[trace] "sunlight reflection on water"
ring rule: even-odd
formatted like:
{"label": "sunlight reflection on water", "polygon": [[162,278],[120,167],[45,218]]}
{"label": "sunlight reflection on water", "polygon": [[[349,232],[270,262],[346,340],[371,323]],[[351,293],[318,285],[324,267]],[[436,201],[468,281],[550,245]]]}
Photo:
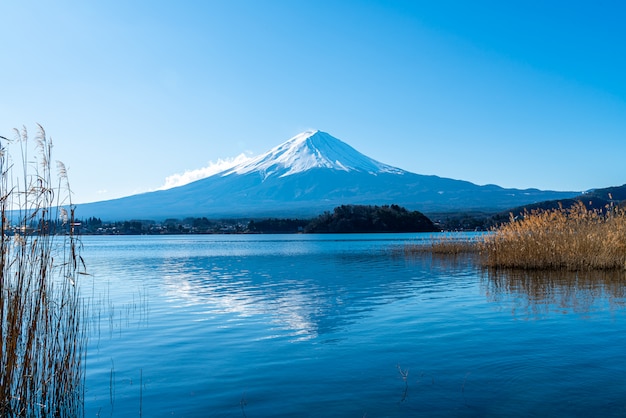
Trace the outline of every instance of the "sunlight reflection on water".
{"label": "sunlight reflection on water", "polygon": [[[431,234],[306,236],[85,237],[85,255],[94,278],[88,288],[97,304],[87,363],[86,416],[137,416],[141,404],[143,416],[243,416],[303,416],[510,415],[599,413],[618,415],[625,412],[626,375],[624,274],[523,274],[511,272],[491,274],[476,267],[470,258],[460,257],[451,262],[429,256],[405,257],[401,250],[405,244],[430,239]],[[400,374],[398,365],[409,373],[405,382]]]}

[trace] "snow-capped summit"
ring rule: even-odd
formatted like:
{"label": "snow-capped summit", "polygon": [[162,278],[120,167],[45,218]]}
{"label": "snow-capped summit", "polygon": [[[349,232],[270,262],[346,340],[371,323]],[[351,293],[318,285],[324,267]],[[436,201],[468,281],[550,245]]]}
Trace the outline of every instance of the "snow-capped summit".
{"label": "snow-capped summit", "polygon": [[219,175],[224,176],[235,174],[245,174],[253,172],[260,172],[263,178],[274,177],[284,177],[303,172],[316,168],[323,168],[348,172],[353,171],[374,174],[385,173],[404,174],[403,170],[384,164],[366,156],[340,140],[322,131],[316,130],[301,133],[261,155],[225,171]]}

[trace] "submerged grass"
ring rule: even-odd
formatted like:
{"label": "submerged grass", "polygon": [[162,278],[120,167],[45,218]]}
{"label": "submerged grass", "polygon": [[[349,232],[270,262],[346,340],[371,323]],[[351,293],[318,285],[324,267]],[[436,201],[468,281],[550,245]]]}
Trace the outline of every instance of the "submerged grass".
{"label": "submerged grass", "polygon": [[[81,416],[83,409],[84,358],[86,343],[86,333],[82,320],[84,308],[79,294],[78,277],[84,267],[79,252],[80,246],[73,230],[73,208],[69,199],[69,187],[64,166],[60,162],[55,169],[59,176],[53,180],[51,161],[51,142],[40,125],[34,143],[36,153],[29,156],[30,141],[26,129],[15,131],[15,142],[2,137],[0,147],[0,225],[2,229],[0,240],[0,355],[0,416],[54,417],[65,416]],[[21,170],[15,168],[9,149],[9,143],[18,145],[21,159]]]}
{"label": "submerged grass", "polygon": [[626,210],[611,205],[602,211],[587,209],[582,202],[578,202],[571,207],[527,212],[518,217],[511,216],[509,222],[499,226],[477,239],[461,240],[445,236],[433,240],[430,244],[407,246],[404,252],[409,254],[422,253],[430,253],[441,256],[453,256],[461,254],[478,254],[481,267],[490,268],[537,270],[566,270],[573,271],[626,269]]}

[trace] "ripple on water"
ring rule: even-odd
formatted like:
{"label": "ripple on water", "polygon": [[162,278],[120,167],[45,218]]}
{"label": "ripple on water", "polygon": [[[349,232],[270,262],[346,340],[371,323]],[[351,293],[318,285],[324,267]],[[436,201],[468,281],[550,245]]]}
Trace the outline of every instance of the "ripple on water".
{"label": "ripple on water", "polygon": [[[448,264],[430,257],[405,258],[389,247],[402,247],[402,237],[330,239],[258,237],[246,242],[246,237],[148,238],[112,241],[96,239],[88,243],[85,257],[92,269],[90,288],[97,314],[87,360],[86,415],[137,416],[141,392],[144,416],[219,416],[413,416],[418,415],[439,416],[618,415],[625,411],[626,375],[626,345],[623,277],[581,275],[564,277],[510,274],[491,275],[480,272],[467,259]],[[398,370],[408,371],[406,381]]]}

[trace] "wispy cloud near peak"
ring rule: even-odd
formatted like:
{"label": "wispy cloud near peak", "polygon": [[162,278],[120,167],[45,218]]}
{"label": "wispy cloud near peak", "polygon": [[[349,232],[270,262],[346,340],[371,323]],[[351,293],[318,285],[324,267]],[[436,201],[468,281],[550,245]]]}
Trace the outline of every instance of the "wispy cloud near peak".
{"label": "wispy cloud near peak", "polygon": [[183,173],[174,174],[166,177],[165,182],[158,190],[164,190],[184,185],[201,179],[206,178],[245,162],[252,158],[241,152],[237,157],[222,159],[221,158],[216,161],[210,161],[208,166],[193,170],[187,170]]}

